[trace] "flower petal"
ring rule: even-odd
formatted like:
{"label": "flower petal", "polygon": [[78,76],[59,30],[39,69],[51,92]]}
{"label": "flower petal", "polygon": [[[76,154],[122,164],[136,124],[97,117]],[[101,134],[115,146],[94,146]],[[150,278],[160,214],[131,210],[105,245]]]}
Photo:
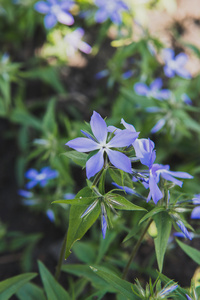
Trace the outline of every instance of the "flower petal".
{"label": "flower petal", "polygon": [[104,161],[103,154],[103,150],[101,150],[93,156],[87,161],[86,166],[86,175],[89,180],[92,177],[97,173],[103,168]]}
{"label": "flower petal", "polygon": [[120,152],[108,149],[106,151],[108,155],[110,161],[115,167],[124,171],[128,173],[132,173],[131,164],[131,162],[129,158],[124,154]]}
{"label": "flower petal", "polygon": [[38,171],[34,169],[30,169],[25,173],[25,177],[29,179],[35,179],[38,174]]}
{"label": "flower petal", "polygon": [[107,20],[108,16],[107,12],[105,11],[107,10],[100,9],[96,12],[95,17],[96,22],[101,23],[102,23]]}
{"label": "flower petal", "polygon": [[181,187],[182,187],[183,183],[183,182],[175,178],[168,173],[170,172],[162,172],[161,175],[163,178],[174,183],[175,184]]}
{"label": "flower petal", "polygon": [[49,13],[50,9],[50,5],[46,2],[44,1],[40,1],[38,2],[34,5],[34,9],[39,12],[43,14],[45,14]]}
{"label": "flower petal", "polygon": [[28,189],[31,189],[38,184],[38,181],[34,180],[33,180],[29,182],[24,186]]}
{"label": "flower petal", "polygon": [[175,76],[175,74],[174,70],[170,68],[170,67],[166,65],[165,67],[164,65],[164,72],[167,77],[171,78]]}
{"label": "flower petal", "polygon": [[121,120],[121,124],[123,124],[125,128],[131,131],[136,132],[136,130],[134,126],[124,121],[123,117]]}
{"label": "flower petal", "polygon": [[192,237],[185,226],[181,220],[178,220],[176,223],[187,239],[188,238],[190,240],[192,240]]}
{"label": "flower petal", "polygon": [[69,13],[63,11],[59,12],[56,16],[58,21],[63,24],[68,25],[72,25],[74,23],[74,19],[72,15]]}
{"label": "flower petal", "polygon": [[52,14],[49,14],[45,16],[44,19],[44,24],[47,29],[51,29],[52,28],[56,25],[57,21],[57,20],[56,16]]}
{"label": "flower petal", "polygon": [[106,143],[107,133],[107,127],[106,123],[102,117],[101,118],[100,114],[94,111],[92,116],[91,119],[90,123],[92,131],[94,135],[99,142],[100,143]]}
{"label": "flower petal", "polygon": [[165,119],[163,119],[163,118],[159,120],[151,130],[151,133],[156,133],[157,132],[161,129],[162,129],[166,122]]}
{"label": "flower petal", "polygon": [[92,140],[87,138],[81,137],[80,138],[76,138],[66,143],[67,146],[74,149],[79,152],[87,152],[99,149],[99,144]]}
{"label": "flower petal", "polygon": [[136,94],[144,96],[148,96],[147,95],[150,91],[149,87],[145,84],[143,83],[137,83],[134,85],[134,89],[136,93]]}
{"label": "flower petal", "polygon": [[158,78],[154,80],[150,85],[150,89],[155,91],[156,90],[160,90],[163,84],[162,79],[160,78]]}
{"label": "flower petal", "polygon": [[192,179],[193,177],[193,176],[186,172],[174,171],[167,171],[167,173],[171,174],[173,176],[180,178]]}
{"label": "flower petal", "polygon": [[184,53],[179,53],[175,58],[175,60],[177,64],[177,66],[178,64],[180,68],[181,67],[186,64],[188,60],[188,56]]}
{"label": "flower petal", "polygon": [[107,227],[107,223],[106,219],[104,215],[102,215],[101,224],[102,229],[102,233],[103,239],[105,239]]}
{"label": "flower petal", "polygon": [[163,55],[164,61],[167,62],[168,62],[168,61],[173,59],[175,54],[173,49],[167,48],[165,49],[164,49],[162,53]]}
{"label": "flower petal", "polygon": [[78,45],[79,50],[83,52],[84,53],[88,54],[91,53],[92,49],[92,47],[88,44],[86,42],[80,41]]}
{"label": "flower petal", "polygon": [[[152,198],[155,204],[157,204],[157,203],[163,196],[163,195],[156,182],[156,181],[153,176],[150,175],[149,179],[149,183],[150,195]],[[148,200],[150,200],[150,197],[148,197]]]}
{"label": "flower petal", "polygon": [[194,208],[191,214],[191,219],[200,219],[200,206],[198,206]]}
{"label": "flower petal", "polygon": [[109,147],[125,147],[131,145],[137,138],[139,134],[139,132],[134,132],[127,129],[124,129],[117,133],[110,141],[107,145]]}

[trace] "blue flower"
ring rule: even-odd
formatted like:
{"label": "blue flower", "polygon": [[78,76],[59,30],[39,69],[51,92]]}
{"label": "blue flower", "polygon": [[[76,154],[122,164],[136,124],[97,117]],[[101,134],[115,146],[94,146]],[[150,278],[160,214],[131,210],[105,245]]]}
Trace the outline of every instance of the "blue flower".
{"label": "blue flower", "polygon": [[74,1],[70,0],[60,0],[62,1],[56,0],[48,0],[46,1],[39,1],[34,5],[35,10],[43,14],[47,14],[44,18],[44,24],[47,29],[51,29],[52,28],[59,22],[66,25],[71,25],[74,23],[74,19],[72,15],[68,12],[74,4]]}
{"label": "blue flower", "polygon": [[149,180],[148,187],[150,190],[149,194],[147,198],[147,202],[152,198],[155,204],[163,197],[162,193],[158,186],[158,182],[160,181],[160,177],[164,178],[165,180],[170,181],[179,186],[182,187],[183,182],[175,178],[175,177],[182,178],[190,179],[194,177],[185,172],[180,172],[172,171],[168,170],[170,169],[169,165],[153,164],[149,169]]}
{"label": "blue flower", "polygon": [[54,212],[50,209],[49,208],[46,212],[46,214],[48,218],[51,222],[54,222],[55,220],[55,216]]}
{"label": "blue flower", "polygon": [[178,288],[178,284],[174,284],[172,285],[168,286],[170,285],[164,287],[159,293],[158,295],[162,298],[169,295],[171,293]]}
{"label": "blue flower", "polygon": [[30,169],[25,173],[25,177],[30,180],[26,185],[27,190],[32,188],[38,184],[42,187],[46,186],[49,180],[58,177],[58,172],[55,170],[53,170],[49,167],[45,167],[41,169],[39,173],[36,169]]}
{"label": "blue flower", "polygon": [[65,36],[64,39],[67,42],[67,46],[66,51],[68,56],[73,56],[76,52],[78,49],[84,53],[88,54],[91,53],[92,47],[88,44],[86,42],[82,41],[82,38],[84,34],[84,30],[81,28],[77,28],[77,29],[70,33]]}
{"label": "blue flower", "polygon": [[165,118],[161,118],[154,126],[151,130],[151,133],[155,133],[162,129],[166,123],[166,122]]}
{"label": "blue flower", "polygon": [[192,105],[192,101],[189,96],[185,93],[184,92],[181,96],[182,101],[186,104],[188,105]]}
{"label": "blue flower", "polygon": [[170,90],[166,89],[161,89],[163,84],[162,79],[160,78],[156,78],[148,87],[146,84],[142,83],[137,83],[134,85],[134,89],[137,94],[142,96],[151,97],[161,101],[164,100],[168,99],[170,96]]}
{"label": "blue flower", "polygon": [[102,169],[104,164],[104,153],[107,154],[110,161],[115,167],[132,174],[131,166],[131,162],[129,158],[124,154],[120,152],[115,150],[111,150],[111,148],[119,148],[128,146],[133,143],[136,138],[137,138],[139,133],[135,132],[135,133],[125,130],[116,134],[111,140],[107,141],[108,136],[108,132],[106,123],[102,117],[98,113],[94,111],[90,123],[91,127],[94,137],[85,137],[77,138],[66,143],[66,145],[80,152],[88,152],[96,150],[99,151],[89,159],[86,164],[86,174],[88,179],[92,177]]}
{"label": "blue flower", "polygon": [[197,205],[193,210],[191,214],[191,218],[194,219],[200,219],[200,194],[196,194],[194,198],[191,200],[193,200],[193,204],[196,205]]}
{"label": "blue flower", "polygon": [[63,199],[70,200],[70,199],[74,199],[76,195],[72,193],[66,193],[65,195],[64,193]]}
{"label": "blue flower", "polygon": [[185,237],[189,239],[190,240],[192,240],[192,235],[190,234],[185,226],[181,220],[178,220],[176,223],[182,232],[184,236]]}
{"label": "blue flower", "polygon": [[188,295],[186,293],[187,300],[192,300],[192,298]]}
{"label": "blue flower", "polygon": [[120,24],[122,21],[121,12],[129,9],[128,8],[128,7],[123,1],[119,0],[95,0],[95,3],[99,8],[95,15],[95,18],[96,22],[101,23],[107,20],[107,19],[111,19],[112,22],[116,24]]}
{"label": "blue flower", "polygon": [[179,53],[176,57],[173,49],[168,48],[163,50],[163,58],[165,63],[164,70],[165,75],[170,78],[175,76],[176,74],[180,76],[181,77],[188,79],[192,77],[191,76],[190,74],[184,67],[188,59],[188,56],[184,53]]}

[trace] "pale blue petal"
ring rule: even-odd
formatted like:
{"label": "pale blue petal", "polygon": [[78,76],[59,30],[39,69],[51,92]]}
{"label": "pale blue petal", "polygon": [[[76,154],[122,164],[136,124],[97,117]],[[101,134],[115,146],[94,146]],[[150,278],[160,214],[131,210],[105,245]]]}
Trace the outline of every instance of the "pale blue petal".
{"label": "pale blue petal", "polygon": [[163,195],[156,182],[155,178],[152,176],[150,176],[149,179],[149,184],[150,194],[155,204],[157,204],[158,201],[162,198],[163,198]]}
{"label": "pale blue petal", "polygon": [[192,179],[193,177],[193,176],[186,172],[173,171],[169,171],[167,172],[173,176],[180,178]]}
{"label": "pale blue petal", "polygon": [[190,79],[191,78],[191,74],[185,69],[183,68],[177,67],[176,71],[177,75],[180,75],[178,76],[182,77],[186,79]]}
{"label": "pale blue petal", "polygon": [[175,60],[178,66],[181,67],[186,64],[188,60],[188,56],[184,53],[179,53],[175,58]]}
{"label": "pale blue petal", "polygon": [[107,133],[107,127],[106,123],[102,117],[101,118],[100,114],[94,111],[92,116],[91,119],[90,123],[92,131],[94,135],[99,142],[100,143],[106,143]]}
{"label": "pale blue petal", "polygon": [[107,223],[106,219],[104,215],[102,215],[101,225],[102,229],[102,233],[103,239],[105,239],[107,227]]}
{"label": "pale blue petal", "polygon": [[118,11],[115,11],[111,13],[113,14],[110,15],[110,19],[111,19],[113,23],[118,24],[120,24],[122,21],[121,13],[120,15]]}
{"label": "pale blue petal", "polygon": [[125,128],[131,131],[136,132],[136,130],[134,126],[124,121],[123,117],[121,120],[121,124],[123,124]]}
{"label": "pale blue petal", "polygon": [[96,12],[95,17],[96,22],[101,23],[102,23],[108,19],[108,14],[106,10],[100,9]]}
{"label": "pale blue petal", "polygon": [[107,129],[107,131],[115,134],[121,132],[121,129],[118,129],[117,127],[110,125],[112,126],[108,126]]}
{"label": "pale blue petal", "polygon": [[174,70],[170,68],[170,67],[166,65],[165,67],[164,65],[164,72],[167,77],[171,78],[175,76],[175,74]]}
{"label": "pale blue petal", "polygon": [[39,12],[43,14],[45,14],[49,13],[50,9],[51,6],[46,2],[44,1],[40,1],[38,2],[34,5],[34,9]]}
{"label": "pale blue petal", "polygon": [[165,179],[172,182],[177,185],[181,187],[182,187],[183,182],[177,179],[172,176],[167,172],[161,172],[161,176]]}
{"label": "pale blue petal", "polygon": [[147,96],[150,91],[149,87],[145,84],[143,83],[137,83],[134,85],[134,89],[135,91],[138,95]]}
{"label": "pale blue petal", "polygon": [[185,104],[190,105],[192,105],[192,101],[189,96],[185,93],[183,94],[182,94],[181,98]]}
{"label": "pale blue petal", "polygon": [[158,90],[160,90],[163,84],[162,79],[160,78],[155,79],[150,85],[150,89],[153,91]]}
{"label": "pale blue petal", "polygon": [[99,149],[99,144],[96,142],[90,139],[82,137],[71,140],[65,144],[68,146],[74,149],[79,152],[88,152]]}
{"label": "pale blue petal", "polygon": [[53,28],[56,24],[57,23],[57,19],[55,15],[49,14],[45,16],[44,19],[44,23],[46,28],[49,29]]}
{"label": "pale blue petal", "polygon": [[38,171],[34,169],[30,169],[25,173],[25,177],[29,179],[35,179],[38,174]]}
{"label": "pale blue petal", "polygon": [[151,133],[155,133],[159,131],[161,129],[162,129],[166,122],[165,119],[160,119],[151,130]]}
{"label": "pale blue petal", "polygon": [[86,175],[88,179],[89,179],[95,175],[97,173],[103,168],[104,160],[103,156],[103,152],[101,149],[100,151],[90,158],[86,163]]}
{"label": "pale blue petal", "polygon": [[163,55],[164,61],[166,62],[173,59],[175,54],[173,49],[167,48],[165,49],[164,49],[162,53]]}
{"label": "pale blue petal", "polygon": [[91,53],[92,49],[92,47],[90,45],[83,41],[80,41],[78,46],[79,50],[86,54],[87,54]]}
{"label": "pale blue petal", "polygon": [[198,206],[194,208],[191,214],[191,219],[200,219],[200,206]]}
{"label": "pale blue petal", "polygon": [[188,295],[186,293],[187,300],[192,300],[192,298]]}
{"label": "pale blue petal", "polygon": [[60,13],[56,15],[58,21],[63,24],[68,25],[72,25],[74,23],[74,19],[72,15],[69,13],[62,11],[60,12],[58,12]]}
{"label": "pale blue petal", "polygon": [[139,134],[139,132],[133,132],[129,130],[125,129],[116,134],[110,141],[107,145],[109,147],[125,147],[130,145],[135,141]]}
{"label": "pale blue petal", "polygon": [[54,222],[55,221],[55,217],[54,212],[50,209],[49,208],[46,212],[46,214],[48,218],[51,222]]}
{"label": "pale blue petal", "polygon": [[131,166],[131,162],[129,158],[124,154],[120,152],[108,149],[106,151],[108,155],[110,161],[115,167],[124,171],[128,173],[132,173]]}
{"label": "pale blue petal", "polygon": [[32,192],[20,189],[19,191],[18,189],[18,194],[23,197],[26,198],[32,198],[33,197],[33,193]]}
{"label": "pale blue petal", "polygon": [[33,180],[29,182],[24,186],[28,189],[31,189],[37,185],[38,183],[38,181],[37,180]]}
{"label": "pale blue petal", "polygon": [[182,221],[178,220],[180,221],[177,221],[176,223],[187,239],[188,238],[190,240],[192,240],[192,237],[185,226]]}
{"label": "pale blue petal", "polygon": [[169,98],[171,94],[171,91],[167,89],[164,89],[159,91],[159,96],[160,98],[165,100]]}
{"label": "pale blue petal", "polygon": [[74,5],[74,1],[68,0],[69,1],[64,1],[59,4],[61,8],[61,9],[69,11],[68,10]]}

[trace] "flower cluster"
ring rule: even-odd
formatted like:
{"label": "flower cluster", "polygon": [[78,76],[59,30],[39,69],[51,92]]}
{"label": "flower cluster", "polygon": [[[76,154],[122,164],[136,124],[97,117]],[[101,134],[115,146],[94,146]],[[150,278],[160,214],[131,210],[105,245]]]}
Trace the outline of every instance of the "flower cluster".
{"label": "flower cluster", "polygon": [[166,89],[161,89],[163,84],[162,80],[161,78],[157,78],[148,86],[145,84],[140,82],[135,84],[134,87],[135,92],[139,95],[148,97],[152,97],[160,101],[168,99],[170,96],[170,90]]}

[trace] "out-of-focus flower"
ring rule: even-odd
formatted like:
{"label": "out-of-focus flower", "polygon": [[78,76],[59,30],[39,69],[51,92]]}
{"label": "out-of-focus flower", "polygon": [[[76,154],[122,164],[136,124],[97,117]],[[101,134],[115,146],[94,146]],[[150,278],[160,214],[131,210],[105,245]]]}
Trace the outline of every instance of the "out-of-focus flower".
{"label": "out-of-focus flower", "polygon": [[162,80],[161,78],[157,78],[149,85],[151,86],[147,86],[145,83],[139,82],[134,85],[134,89],[137,94],[142,96],[151,97],[161,101],[164,100],[168,99],[170,96],[170,90],[166,89],[161,89],[163,84]]}
{"label": "out-of-focus flower", "polygon": [[151,133],[155,133],[162,129],[164,126],[166,122],[165,118],[161,118],[154,126],[151,130]]}
{"label": "out-of-focus flower", "polygon": [[106,77],[109,75],[109,70],[105,69],[106,70],[99,71],[99,72],[95,74],[95,78],[98,80]]}
{"label": "out-of-focus flower", "polygon": [[48,218],[51,222],[54,222],[55,221],[55,217],[54,212],[50,209],[49,208],[46,212],[46,214]]}
{"label": "out-of-focus flower", "polygon": [[59,174],[58,173],[56,170],[53,170],[49,167],[45,167],[41,169],[39,173],[36,169],[30,169],[25,173],[25,177],[30,180],[26,185],[27,190],[32,188],[38,184],[42,187],[46,186],[49,180],[58,177]]}
{"label": "out-of-focus flower", "polygon": [[191,200],[193,200],[193,204],[196,205],[198,205],[192,210],[191,217],[193,219],[200,219],[200,194],[196,194],[194,198]]}
{"label": "out-of-focus flower", "polygon": [[46,15],[44,18],[44,24],[47,29],[51,29],[55,26],[57,22],[59,22],[66,25],[71,25],[74,23],[74,19],[70,12],[69,11],[72,7],[74,5],[74,1],[70,0],[60,0],[62,1],[56,0],[49,0],[45,1],[38,1],[34,6],[35,10],[41,13]]}
{"label": "out-of-focus flower", "polygon": [[184,53],[179,53],[179,54],[175,56],[175,53],[173,49],[168,48],[163,50],[163,58],[165,63],[164,70],[165,75],[170,78],[175,76],[176,74],[180,76],[181,77],[188,79],[192,77],[191,76],[190,74],[184,67],[188,59],[188,56]]}
{"label": "out-of-focus flower", "polygon": [[192,240],[192,235],[190,234],[185,226],[181,220],[178,220],[176,223],[182,232],[184,236],[190,240]]}
{"label": "out-of-focus flower", "polygon": [[74,199],[76,195],[72,193],[65,193],[63,197],[63,199],[70,200],[70,199]]}
{"label": "out-of-focus flower", "polygon": [[64,39],[67,44],[66,52],[68,56],[72,56],[77,52],[75,51],[79,50],[84,53],[88,54],[91,53],[92,47],[88,44],[86,42],[82,41],[82,38],[84,34],[84,30],[81,28],[77,28],[77,29],[70,33],[65,36]]}
{"label": "out-of-focus flower", "polygon": [[116,24],[120,24],[122,22],[122,18],[121,13],[124,11],[128,10],[128,6],[121,0],[95,0],[95,3],[99,8],[95,15],[95,18],[96,22],[101,23],[107,20],[107,19],[111,19],[112,22]]}
{"label": "out-of-focus flower", "polygon": [[192,105],[192,101],[189,96],[185,93],[181,95],[181,98],[184,103],[188,105]]}
{"label": "out-of-focus flower", "polygon": [[186,294],[187,300],[193,300],[190,296]]}
{"label": "out-of-focus flower", "polygon": [[174,285],[169,285],[164,287],[158,294],[158,297],[164,298],[174,291],[178,288],[178,284],[172,284]]}
{"label": "out-of-focus flower", "polygon": [[113,137],[109,142],[107,142],[108,134],[107,126],[105,121],[98,113],[94,111],[90,123],[91,127],[94,137],[86,135],[86,138],[77,138],[66,143],[66,145],[80,152],[88,152],[96,150],[100,150],[88,160],[86,164],[86,174],[88,178],[90,178],[100,171],[103,167],[104,161],[104,153],[106,153],[111,163],[117,168],[129,173],[132,173],[131,166],[131,162],[129,158],[124,154],[120,152],[115,150],[111,150],[111,148],[120,148],[128,146],[132,144],[138,136],[139,133],[135,132],[126,131],[120,132]]}

